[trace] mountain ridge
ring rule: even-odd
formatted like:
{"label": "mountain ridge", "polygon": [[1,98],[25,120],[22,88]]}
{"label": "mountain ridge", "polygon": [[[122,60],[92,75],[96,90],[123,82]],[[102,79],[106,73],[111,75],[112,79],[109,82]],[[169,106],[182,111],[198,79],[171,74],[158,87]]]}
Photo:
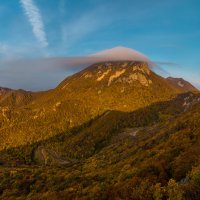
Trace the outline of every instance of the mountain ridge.
{"label": "mountain ridge", "polygon": [[167,77],[166,80],[171,84],[178,88],[184,92],[192,91],[196,91],[196,92],[199,90],[190,83],[182,78]]}

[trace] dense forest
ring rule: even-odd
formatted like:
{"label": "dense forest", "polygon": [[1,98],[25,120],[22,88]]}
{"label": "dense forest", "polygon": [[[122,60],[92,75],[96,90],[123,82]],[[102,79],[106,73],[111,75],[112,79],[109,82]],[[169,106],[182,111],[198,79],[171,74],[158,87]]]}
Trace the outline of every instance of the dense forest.
{"label": "dense forest", "polygon": [[[199,199],[200,191],[200,164],[199,160],[200,134],[200,104],[198,103],[200,96],[197,94],[188,93],[180,95],[176,98],[170,101],[156,103],[142,109],[139,109],[133,112],[108,111],[82,125],[43,141],[15,148],[9,148],[1,152],[0,157],[1,162],[0,173],[0,192],[2,199],[82,199],[175,199]],[[183,109],[184,99],[190,99],[191,106],[187,111]]]}

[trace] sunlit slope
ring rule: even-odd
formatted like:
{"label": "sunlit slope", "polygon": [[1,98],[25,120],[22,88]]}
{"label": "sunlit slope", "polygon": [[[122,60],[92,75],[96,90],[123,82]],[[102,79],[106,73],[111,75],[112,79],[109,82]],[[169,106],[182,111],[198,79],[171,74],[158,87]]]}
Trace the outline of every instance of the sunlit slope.
{"label": "sunlit slope", "polygon": [[180,91],[172,86],[167,81],[150,70],[148,64],[143,62],[137,62],[124,61],[120,62],[106,62],[93,65],[63,81],[59,86],[52,90],[40,94],[28,104],[22,106],[18,109],[10,110],[8,119],[2,116],[2,120],[0,134],[1,141],[0,148],[6,148],[12,146],[16,146],[42,140],[67,130],[72,127],[82,124],[103,113],[108,110],[115,110],[129,112],[152,104],[153,103],[168,100],[175,96]]}

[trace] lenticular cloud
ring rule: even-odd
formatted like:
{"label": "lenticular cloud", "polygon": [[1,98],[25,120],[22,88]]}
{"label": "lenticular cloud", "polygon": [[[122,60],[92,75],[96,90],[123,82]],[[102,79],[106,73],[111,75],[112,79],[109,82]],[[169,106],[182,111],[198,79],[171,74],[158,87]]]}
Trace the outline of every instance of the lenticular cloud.
{"label": "lenticular cloud", "polygon": [[[101,62],[110,61],[132,61],[147,62],[150,68],[163,76],[169,76],[169,74],[161,67],[163,62],[152,62],[148,57],[141,53],[135,50],[127,48],[121,47],[115,47],[117,48],[110,49],[86,56],[74,57],[63,57],[61,58],[57,57],[38,59],[18,60],[4,61],[0,61],[0,86],[4,86],[14,88],[20,88],[28,90],[46,90],[54,87],[62,80],[68,76],[85,68],[92,64]],[[171,63],[163,63],[168,65]]]}

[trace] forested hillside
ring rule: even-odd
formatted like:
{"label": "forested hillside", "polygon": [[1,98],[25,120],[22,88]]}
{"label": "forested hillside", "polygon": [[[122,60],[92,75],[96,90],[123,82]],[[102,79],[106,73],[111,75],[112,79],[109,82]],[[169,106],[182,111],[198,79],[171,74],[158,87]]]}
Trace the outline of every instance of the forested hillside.
{"label": "forested hillside", "polygon": [[[196,94],[189,93],[180,95],[171,101],[156,103],[142,109],[131,112],[108,111],[85,124],[44,141],[12,149],[2,151],[0,159],[2,165],[0,174],[1,178],[1,190],[2,198],[13,199],[20,195],[22,200],[28,196],[33,199],[41,198],[42,199],[75,199],[164,199],[168,198],[183,199],[198,199],[199,195],[199,142],[200,106],[199,101],[200,95]],[[190,107],[185,106],[186,100]],[[9,190],[8,185],[13,185]]]}
{"label": "forested hillside", "polygon": [[31,93],[23,92],[23,100],[17,101],[18,92],[14,102],[20,102],[12,104],[2,105],[0,137],[0,199],[18,199],[53,199],[107,199],[160,200],[170,199],[179,200],[186,199],[191,200],[199,199],[200,193],[200,161],[199,157],[200,145],[200,95],[198,91],[184,93],[176,87],[170,84],[163,78],[151,71],[147,63],[128,62],[109,62],[96,64],[66,79],[54,89],[46,92],[38,93]]}

